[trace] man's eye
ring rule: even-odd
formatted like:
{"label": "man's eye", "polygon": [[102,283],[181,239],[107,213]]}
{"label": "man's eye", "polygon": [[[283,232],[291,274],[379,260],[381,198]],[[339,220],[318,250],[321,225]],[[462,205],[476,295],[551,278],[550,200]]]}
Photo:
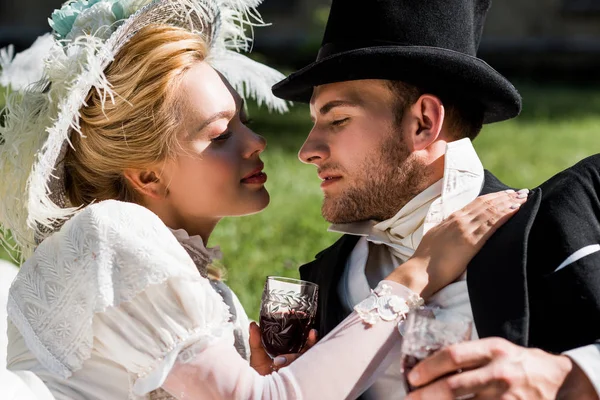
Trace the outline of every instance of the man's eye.
{"label": "man's eye", "polygon": [[227,140],[230,136],[231,138],[232,132],[230,131],[228,131],[224,133],[212,139],[211,138],[211,142],[221,142]]}
{"label": "man's eye", "polygon": [[242,119],[241,121],[243,125],[248,126],[252,125],[254,123],[254,119],[250,118],[245,118],[247,119]]}
{"label": "man's eye", "polygon": [[350,120],[350,119],[348,116],[347,118],[339,119],[340,120],[335,120],[331,122],[331,125],[336,127],[344,124]]}

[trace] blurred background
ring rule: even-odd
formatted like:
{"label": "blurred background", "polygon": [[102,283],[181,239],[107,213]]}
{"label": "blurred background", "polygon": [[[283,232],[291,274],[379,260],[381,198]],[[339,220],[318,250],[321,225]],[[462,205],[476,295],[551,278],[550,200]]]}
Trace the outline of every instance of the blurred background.
{"label": "blurred background", "polygon": [[[600,150],[600,0],[496,0],[488,16],[479,56],[512,80],[523,96],[523,114],[516,119],[487,126],[474,143],[485,167],[514,187],[535,187],[555,173]],[[298,276],[298,266],[313,259],[314,255],[335,241],[338,235],[326,232],[328,224],[320,217],[321,192],[314,167],[301,164],[295,156],[311,126],[308,108],[297,104],[287,116],[275,115],[251,105],[252,128],[267,137],[269,143],[264,158],[269,179],[267,186],[272,196],[271,206],[259,215],[223,220],[211,238],[211,246],[220,245],[225,256],[221,262],[228,271],[227,282],[236,291],[252,318],[256,318],[265,275]],[[266,0],[258,9],[270,26],[256,29],[253,57],[289,73],[313,61],[318,50],[329,10],[330,0]],[[28,47],[37,36],[49,31],[47,17],[63,2],[55,0],[0,0],[0,48],[13,43],[17,51]],[[0,250],[0,257],[9,257]],[[4,100],[0,92],[0,107]]]}

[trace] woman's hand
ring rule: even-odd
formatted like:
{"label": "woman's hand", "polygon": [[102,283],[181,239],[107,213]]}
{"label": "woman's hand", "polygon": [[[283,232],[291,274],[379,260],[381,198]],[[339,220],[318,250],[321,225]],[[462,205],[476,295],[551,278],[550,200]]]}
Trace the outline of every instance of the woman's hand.
{"label": "woman's hand", "polygon": [[439,290],[458,279],[465,270],[469,262],[482,247],[489,237],[512,216],[527,199],[528,189],[517,192],[511,190],[480,196],[462,209],[452,214],[444,221],[426,233],[411,259],[399,267],[386,278],[403,284],[426,299]]}
{"label": "woman's hand", "polygon": [[251,352],[250,363],[251,367],[255,369],[260,375],[267,375],[290,364],[314,345],[318,339],[316,329],[311,329],[305,345],[300,353],[281,355],[273,359],[267,354],[262,345],[261,338],[260,327],[254,322],[252,322],[249,327],[250,335],[249,339]]}

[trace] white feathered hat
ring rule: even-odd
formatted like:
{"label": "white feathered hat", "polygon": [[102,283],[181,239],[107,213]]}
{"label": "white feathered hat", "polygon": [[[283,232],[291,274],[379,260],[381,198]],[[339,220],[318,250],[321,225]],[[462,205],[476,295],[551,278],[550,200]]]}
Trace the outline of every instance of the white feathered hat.
{"label": "white feathered hat", "polygon": [[[84,104],[87,94],[94,88],[105,94],[103,102],[112,101],[110,85],[103,72],[122,46],[143,27],[156,23],[182,27],[203,35],[210,47],[207,62],[224,75],[242,96],[255,98],[259,104],[265,103],[269,108],[284,112],[288,104],[272,95],[270,87],[283,78],[283,74],[241,55],[239,51],[249,51],[252,43],[251,33],[253,28],[264,24],[256,8],[263,0],[77,0],[66,3],[60,10],[56,10],[49,21],[54,33],[37,42],[37,47],[12,60],[7,50],[0,53],[1,72],[0,82],[9,83],[14,89],[7,98],[4,119],[0,124],[0,227],[0,240],[6,247],[10,242],[7,237],[9,230],[23,258],[28,257],[38,243],[78,210],[69,206],[64,189],[62,160],[73,132],[81,133],[79,125],[79,110]],[[37,82],[24,88],[20,64],[25,63],[43,63],[43,74]]]}

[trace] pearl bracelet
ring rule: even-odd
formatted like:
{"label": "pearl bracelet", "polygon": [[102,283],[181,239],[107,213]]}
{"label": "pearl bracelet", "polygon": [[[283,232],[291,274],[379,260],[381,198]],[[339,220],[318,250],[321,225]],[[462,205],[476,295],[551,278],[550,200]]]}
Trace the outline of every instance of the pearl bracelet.
{"label": "pearl bracelet", "polygon": [[406,299],[397,295],[393,295],[391,286],[385,283],[380,282],[376,288],[372,290],[369,296],[354,307],[354,309],[366,325],[375,325],[380,319],[384,321],[400,321],[405,319],[408,312],[424,304],[424,300],[414,292]]}

